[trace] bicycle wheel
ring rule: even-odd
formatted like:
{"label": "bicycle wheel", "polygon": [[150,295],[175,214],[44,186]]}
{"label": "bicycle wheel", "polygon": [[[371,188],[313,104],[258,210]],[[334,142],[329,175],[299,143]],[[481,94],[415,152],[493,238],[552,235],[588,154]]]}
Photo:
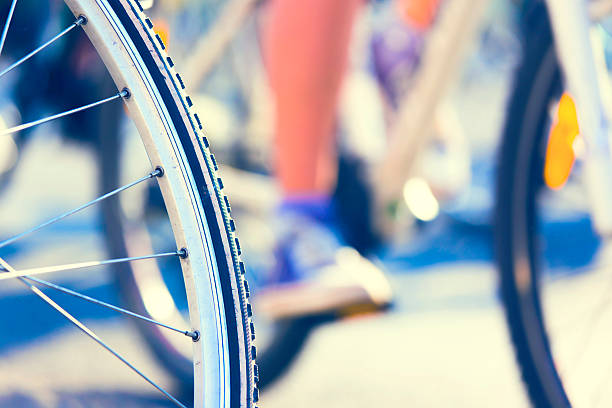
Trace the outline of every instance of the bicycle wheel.
{"label": "bicycle wheel", "polygon": [[[163,259],[180,264],[181,279],[186,295],[189,320],[189,328],[177,328],[106,304],[98,303],[137,318],[141,323],[154,324],[186,335],[182,340],[192,344],[191,365],[193,373],[194,407],[253,407],[257,399],[254,335],[248,298],[248,287],[244,278],[238,240],[234,235],[229,212],[229,203],[221,191],[223,185],[219,177],[198,117],[190,112],[191,99],[183,93],[184,86],[180,76],[173,69],[173,62],[165,53],[161,39],[153,32],[151,23],[144,15],[138,2],[133,0],[65,0],[66,5],[78,19],[47,45],[51,45],[74,28],[82,27],[120,91],[113,96],[92,104],[5,130],[2,134],[9,134],[90,108],[122,99],[150,160],[148,174],[86,204],[16,235],[0,241],[1,248],[92,205],[129,190],[136,185],[152,179],[157,180],[172,231],[171,251],[126,258],[29,269],[16,269],[0,257],[4,271],[0,279],[19,279],[88,335],[148,381],[179,406],[185,406],[144,375],[43,293],[40,288],[51,288],[90,301],[94,301],[66,288],[38,279],[33,275],[107,264],[136,263],[143,259]],[[27,60],[23,59],[3,72],[0,77]],[[163,299],[158,299],[157,305],[162,306]],[[11,10],[6,26],[10,25]],[[12,1],[11,11],[17,2]]]}
{"label": "bicycle wheel", "polygon": [[536,407],[592,406],[609,406],[611,399],[605,399],[603,393],[609,380],[603,349],[596,344],[609,338],[601,324],[607,320],[607,296],[599,291],[609,289],[600,263],[599,242],[590,225],[586,195],[579,182],[580,163],[576,162],[566,185],[560,191],[547,187],[544,175],[549,130],[555,119],[551,118],[562,91],[561,73],[555,53],[550,24],[543,4],[538,4],[527,16],[523,60],[517,75],[515,88],[510,102],[500,154],[496,203],[496,254],[500,277],[502,300],[517,358],[530,399]]}
{"label": "bicycle wheel", "polygon": [[[144,252],[164,252],[171,249],[162,244],[169,241],[163,237],[172,235],[158,190],[150,190],[142,195],[105,200],[102,205],[106,228],[105,239],[111,258],[131,257]],[[173,278],[177,273],[161,262],[151,262],[146,265],[116,264],[114,270],[118,290],[123,304],[128,308],[155,319],[167,321],[170,315],[175,325],[185,324],[188,319],[184,292]],[[258,329],[258,347],[259,387],[263,388],[280,377],[287,371],[302,349],[312,329],[324,319],[310,316],[291,320],[275,321],[257,312],[257,302],[253,301],[255,320]],[[145,158],[137,165],[132,145],[137,143],[137,137],[129,126],[122,126],[121,132],[106,132],[100,140],[101,146],[99,159],[102,191],[107,191],[115,186],[130,180],[142,172],[147,164]],[[139,323],[138,327],[144,340],[162,366],[186,388],[193,384],[193,372],[190,347],[182,342],[176,342],[173,335],[162,328],[152,325]],[[253,268],[249,271],[253,300],[257,297],[258,286],[267,284],[264,268]],[[188,15],[190,20],[200,21],[204,4],[196,2],[181,9],[181,15]],[[221,161],[235,162],[240,151],[239,146],[235,145],[225,151],[221,150]],[[234,205],[233,215],[239,223],[246,216],[251,217],[252,208]],[[177,44],[177,40],[171,41],[170,49],[176,50],[180,46],[184,54],[193,47],[194,39],[185,38],[186,44]],[[166,16],[169,20],[170,38],[178,38],[180,29],[172,25],[171,21],[178,20],[187,25],[184,18],[177,19]],[[212,0],[208,18],[213,20],[224,1]],[[160,310],[151,304],[161,297],[167,299],[168,308]],[[252,256],[248,239],[242,241],[247,256]],[[221,137],[209,129],[206,133],[213,141]],[[218,68],[227,68],[228,61],[221,60],[217,62]],[[223,73],[236,81],[235,76],[223,69]],[[100,120],[101,123],[117,123],[117,120]],[[255,253],[264,259],[268,254]],[[203,34],[199,30],[196,36]],[[204,95],[208,88],[204,86]]]}

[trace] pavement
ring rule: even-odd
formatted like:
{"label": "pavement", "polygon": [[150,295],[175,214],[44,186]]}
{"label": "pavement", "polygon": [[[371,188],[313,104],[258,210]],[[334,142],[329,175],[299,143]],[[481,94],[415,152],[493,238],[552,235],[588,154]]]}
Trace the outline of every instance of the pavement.
{"label": "pavement", "polygon": [[522,407],[527,405],[520,383],[500,308],[490,294],[493,289],[490,265],[466,264],[463,273],[455,265],[441,266],[417,276],[394,276],[393,282],[399,297],[396,311],[381,316],[351,320],[323,327],[314,334],[292,372],[262,396],[263,406],[274,407],[377,407],[413,406],[418,407],[464,406],[477,407]]}
{"label": "pavement", "polygon": [[[460,271],[458,265],[438,266],[417,275],[393,275],[393,285],[398,297],[398,304],[392,312],[382,315],[358,318],[322,326],[311,337],[293,368],[284,378],[262,393],[261,405],[265,407],[325,407],[420,406],[521,407],[527,405],[518,375],[501,310],[494,298],[493,272],[489,264],[463,264]],[[82,334],[57,322],[53,331],[5,349],[0,356],[0,407],[49,407],[122,406],[129,407],[172,406],[156,394],[141,379],[121,368],[119,363]],[[169,380],[134,339],[139,337],[132,328],[111,316],[87,319],[99,335],[119,350],[151,377],[168,385]],[[9,329],[3,321],[3,334]],[[18,313],[26,318],[27,310]]]}

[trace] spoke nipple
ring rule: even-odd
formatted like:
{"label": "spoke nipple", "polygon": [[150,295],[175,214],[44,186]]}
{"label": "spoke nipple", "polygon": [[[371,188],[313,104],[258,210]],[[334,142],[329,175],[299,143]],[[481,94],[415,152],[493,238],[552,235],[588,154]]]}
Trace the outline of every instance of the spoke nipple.
{"label": "spoke nipple", "polygon": [[158,165],[155,169],[155,171],[150,174],[154,177],[161,177],[164,175],[164,171],[163,167],[159,166]]}
{"label": "spoke nipple", "polygon": [[87,19],[84,15],[80,15],[77,20],[76,23],[77,25],[81,25],[82,26],[86,25],[88,20]]}
{"label": "spoke nipple", "polygon": [[198,342],[200,339],[200,332],[196,330],[195,331],[187,332],[186,331],[185,335],[191,338],[193,342]]}
{"label": "spoke nipple", "polygon": [[129,99],[131,95],[131,94],[128,88],[123,88],[121,92],[120,91],[120,96],[124,99]]}
{"label": "spoke nipple", "polygon": [[180,258],[184,259],[188,257],[188,252],[186,248],[183,248],[177,252]]}

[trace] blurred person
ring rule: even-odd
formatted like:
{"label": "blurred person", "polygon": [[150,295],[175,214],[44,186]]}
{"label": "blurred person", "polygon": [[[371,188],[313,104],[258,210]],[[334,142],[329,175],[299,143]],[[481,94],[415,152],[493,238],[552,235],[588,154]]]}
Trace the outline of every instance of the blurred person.
{"label": "blurred person", "polygon": [[[275,169],[282,196],[282,200],[276,211],[275,283],[258,292],[258,306],[271,316],[288,317],[355,310],[378,310],[390,305],[392,298],[390,286],[381,269],[346,245],[340,235],[332,195],[336,183],[337,163],[335,136],[335,120],[342,79],[347,66],[353,23],[364,0],[272,0],[264,32],[264,51],[266,64],[276,104],[275,129]],[[413,21],[416,30],[424,30],[433,20],[438,0],[403,0],[398,3],[401,15]]]}

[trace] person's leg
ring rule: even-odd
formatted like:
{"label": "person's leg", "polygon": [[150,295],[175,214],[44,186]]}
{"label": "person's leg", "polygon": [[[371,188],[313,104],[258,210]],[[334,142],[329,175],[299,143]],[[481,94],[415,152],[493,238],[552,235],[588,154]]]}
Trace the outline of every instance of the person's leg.
{"label": "person's leg", "polygon": [[277,240],[274,282],[258,292],[256,300],[259,310],[270,317],[291,317],[359,308],[371,310],[387,306],[391,300],[389,285],[380,270],[354,250],[344,246],[336,228],[331,196],[336,181],[335,122],[337,104],[342,78],[346,68],[353,21],[361,0],[273,0],[264,38],[266,63],[276,103],[275,131],[276,135],[276,174],[284,198],[275,215]]}
{"label": "person's leg", "polygon": [[357,10],[364,0],[272,0],[264,34],[264,46],[267,67],[276,103],[275,133],[276,137],[276,171],[281,190],[287,197],[330,196],[335,183],[336,165],[334,126],[339,91],[347,62],[349,45],[353,23]]}

